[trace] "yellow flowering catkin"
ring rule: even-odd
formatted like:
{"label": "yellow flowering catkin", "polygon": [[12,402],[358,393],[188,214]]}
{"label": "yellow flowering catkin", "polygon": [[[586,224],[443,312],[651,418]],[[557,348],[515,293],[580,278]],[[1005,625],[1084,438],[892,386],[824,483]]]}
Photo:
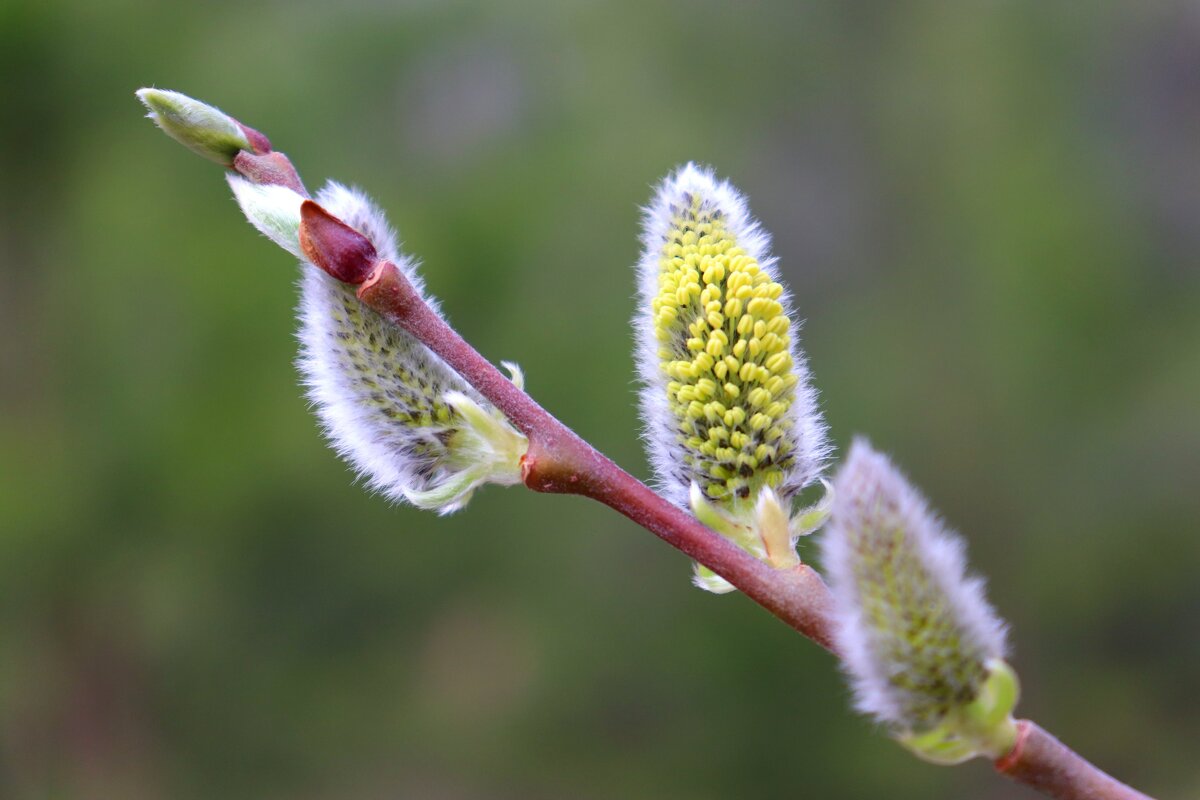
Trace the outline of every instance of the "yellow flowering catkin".
{"label": "yellow flowering catkin", "polygon": [[638,320],[642,390],[641,402],[651,456],[661,489],[677,504],[687,506],[690,485],[697,484],[708,502],[735,512],[752,508],[761,490],[771,487],[784,502],[817,477],[826,451],[824,426],[818,415],[805,363],[795,344],[796,327],[768,250],[768,237],[750,217],[743,199],[728,183],[717,181],[710,171],[688,164],[666,179],[646,213],[640,269],[642,317]]}
{"label": "yellow flowering catkin", "polygon": [[[827,452],[825,432],[803,357],[796,344],[796,324],[769,250],[769,237],[749,215],[744,198],[728,183],[716,180],[710,171],[688,163],[664,180],[645,214],[639,275],[641,308],[635,321],[645,437],[659,490],[674,503],[691,510],[700,520],[754,555],[781,569],[797,565],[796,539],[818,528],[828,510],[823,504],[791,517],[792,497],[818,478]],[[734,587],[697,563],[694,581],[701,589],[721,593]]]}

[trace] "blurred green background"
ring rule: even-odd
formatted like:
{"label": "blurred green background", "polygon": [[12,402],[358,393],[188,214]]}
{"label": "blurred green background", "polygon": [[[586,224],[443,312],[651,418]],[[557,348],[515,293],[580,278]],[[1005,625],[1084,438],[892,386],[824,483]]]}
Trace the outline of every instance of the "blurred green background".
{"label": "blurred green background", "polygon": [[689,588],[687,560],[612,512],[582,500],[491,488],[446,520],[367,496],[323,443],[294,376],[294,264],[241,220],[218,171],[155,131],[132,95],[143,84],[187,91],[266,131],[314,186],[328,176],[365,186],[387,208],[451,319],[489,358],[519,361],[537,398],[619,462],[645,477],[629,357],[639,210],[655,180],[688,158],[710,163],[740,186],[769,230],[805,324],[803,339],[838,445],[863,431],[898,460],[970,543],[972,561],[1008,621],[1025,690],[1021,709],[1115,774],[1165,798],[1200,794],[1200,223],[1200,9],[1192,2],[739,3],[581,2],[3,2],[0,9],[0,798],[987,798],[1032,797],[979,762],[949,770],[921,764],[847,709],[847,691],[832,659],[739,596],[714,597]]}

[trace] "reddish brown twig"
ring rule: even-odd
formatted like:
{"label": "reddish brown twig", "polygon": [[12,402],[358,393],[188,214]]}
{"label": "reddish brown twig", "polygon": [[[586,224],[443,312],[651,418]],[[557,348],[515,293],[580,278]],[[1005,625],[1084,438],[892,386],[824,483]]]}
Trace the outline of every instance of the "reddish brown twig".
{"label": "reddish brown twig", "polygon": [[1031,720],[1019,720],[1017,743],[1009,754],[994,763],[998,772],[1058,800],[1152,800],[1148,796],[1116,780],[1080,756]]}

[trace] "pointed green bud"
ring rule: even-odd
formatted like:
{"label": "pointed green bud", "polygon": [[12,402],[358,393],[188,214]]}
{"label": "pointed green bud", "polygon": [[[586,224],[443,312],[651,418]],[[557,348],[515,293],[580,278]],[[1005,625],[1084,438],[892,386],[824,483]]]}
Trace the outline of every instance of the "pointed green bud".
{"label": "pointed green bud", "polygon": [[885,723],[900,742],[924,759],[949,765],[976,756],[999,758],[1014,745],[1016,730],[1012,715],[1017,697],[1016,676],[1004,661],[1005,627],[984,597],[982,580],[967,576],[962,541],[943,526],[917,491],[886,458],[859,439],[836,476],[832,518],[823,540],[824,561],[839,620],[835,637],[854,690],[858,708]]}
{"label": "pointed green bud", "polygon": [[270,148],[266,138],[216,108],[177,92],[144,87],[136,92],[137,96],[149,111],[148,116],[157,126],[174,139],[198,154],[226,167],[231,167],[239,151],[260,151]]}

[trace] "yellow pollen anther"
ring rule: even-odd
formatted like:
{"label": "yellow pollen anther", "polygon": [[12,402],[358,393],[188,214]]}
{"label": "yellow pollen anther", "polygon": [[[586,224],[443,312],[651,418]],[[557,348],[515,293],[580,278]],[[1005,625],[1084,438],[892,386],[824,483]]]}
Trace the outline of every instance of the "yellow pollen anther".
{"label": "yellow pollen anther", "polygon": [[790,354],[785,351],[776,353],[767,358],[763,365],[772,373],[778,373],[787,368],[791,365],[791,359]]}
{"label": "yellow pollen anther", "polygon": [[724,416],[724,420],[726,424],[732,427],[740,424],[745,421],[746,415],[744,409],[737,407],[733,407],[728,410]]}

